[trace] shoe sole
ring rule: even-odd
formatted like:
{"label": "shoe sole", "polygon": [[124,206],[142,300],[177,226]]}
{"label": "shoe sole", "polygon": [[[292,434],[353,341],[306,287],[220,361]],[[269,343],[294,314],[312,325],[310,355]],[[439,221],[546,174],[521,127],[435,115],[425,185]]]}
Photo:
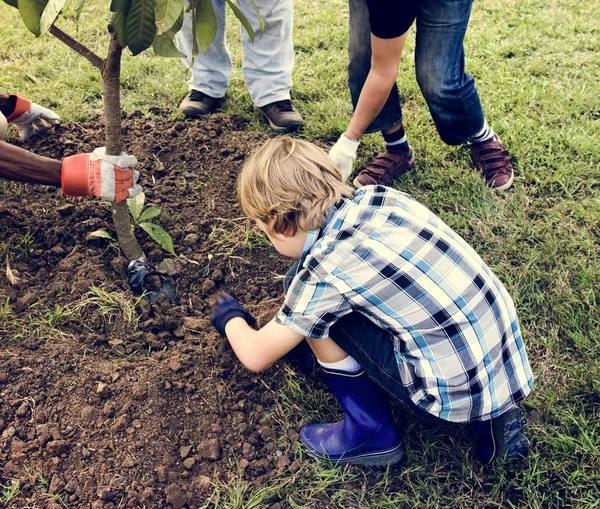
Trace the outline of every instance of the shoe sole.
{"label": "shoe sole", "polygon": [[348,457],[332,458],[332,457],[320,455],[315,451],[309,447],[303,442],[301,442],[305,451],[313,458],[320,461],[329,462],[336,466],[341,466],[347,464],[374,467],[388,467],[401,461],[404,455],[401,443],[391,449],[384,451]]}
{"label": "shoe sole", "polygon": [[493,189],[499,191],[504,191],[508,189],[512,186],[514,179],[514,173],[512,173],[510,178],[508,182],[500,186],[494,186],[494,181],[490,184]]}
{"label": "shoe sole", "polygon": [[506,421],[503,429],[499,430],[494,430],[494,434],[499,434],[502,441],[502,451],[498,451],[496,455],[496,461],[506,458],[527,457],[529,450],[529,440],[522,434],[525,426],[525,418],[521,409],[517,408],[513,408],[507,412]]}
{"label": "shoe sole", "polygon": [[297,132],[302,128],[304,122],[296,122],[291,124],[287,126],[279,126],[273,123],[270,119],[260,108],[255,108],[262,116],[267,122],[271,130],[278,132],[283,132],[291,134]]}

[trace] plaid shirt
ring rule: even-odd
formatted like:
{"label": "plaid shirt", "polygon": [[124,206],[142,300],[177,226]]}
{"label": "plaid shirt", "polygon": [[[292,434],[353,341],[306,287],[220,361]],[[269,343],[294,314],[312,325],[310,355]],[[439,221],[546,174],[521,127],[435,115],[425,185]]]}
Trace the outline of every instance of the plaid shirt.
{"label": "plaid shirt", "polygon": [[513,302],[504,286],[474,250],[436,215],[404,193],[382,186],[367,186],[356,192],[354,200],[344,199],[332,208],[322,229],[309,233],[298,271],[291,284],[284,303],[276,317],[277,321],[310,338],[327,338],[332,325],[341,317],[353,311],[359,312],[390,333],[401,379],[413,403],[430,413],[447,421],[462,422],[496,417],[527,396],[533,385],[533,378],[525,350]]}

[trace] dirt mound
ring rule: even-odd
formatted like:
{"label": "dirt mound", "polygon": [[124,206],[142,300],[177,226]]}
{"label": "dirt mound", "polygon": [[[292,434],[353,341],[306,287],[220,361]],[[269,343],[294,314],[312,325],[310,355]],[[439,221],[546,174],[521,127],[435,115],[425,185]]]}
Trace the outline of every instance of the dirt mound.
{"label": "dirt mound", "polygon": [[[111,228],[109,206],[89,199],[69,200],[52,188],[5,184],[0,207],[0,238],[16,283],[0,277],[0,322],[0,457],[2,484],[14,486],[13,507],[197,507],[213,490],[212,483],[240,477],[259,484],[268,478],[297,468],[293,452],[298,433],[272,422],[271,409],[287,368],[282,364],[268,372],[269,386],[245,370],[232,356],[208,321],[209,300],[219,289],[235,294],[262,323],[271,318],[283,294],[281,279],[291,261],[281,258],[238,209],[235,198],[235,182],[245,155],[266,139],[266,135],[244,131],[243,120],[215,117],[205,122],[175,122],[132,115],[124,121],[125,150],[139,158],[148,205],[162,207],[158,221],[172,236],[178,258],[168,256],[141,231],[136,234],[154,269],[148,278],[150,289],[158,290],[169,282],[177,291],[174,301],[163,296],[153,303],[133,297],[125,279],[127,263],[112,240],[90,236],[96,229]],[[40,154],[58,158],[104,145],[103,132],[98,122],[61,126],[28,148]]]}

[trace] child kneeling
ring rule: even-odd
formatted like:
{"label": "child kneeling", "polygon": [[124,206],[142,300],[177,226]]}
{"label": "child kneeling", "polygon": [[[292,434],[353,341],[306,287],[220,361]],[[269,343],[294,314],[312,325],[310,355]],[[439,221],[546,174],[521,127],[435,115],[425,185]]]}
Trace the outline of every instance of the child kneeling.
{"label": "child kneeling", "polygon": [[513,301],[498,278],[466,242],[433,213],[406,194],[387,187],[369,185],[357,191],[342,183],[340,174],[324,151],[306,141],[280,137],[267,142],[246,162],[238,180],[238,200],[242,209],[263,231],[280,254],[298,259],[291,272],[286,297],[275,318],[259,330],[253,329],[254,319],[232,296],[222,295],[213,312],[213,323],[221,334],[226,335],[237,357],[251,371],[262,372],[306,338],[346,415],[339,423],[305,425],[300,438],[311,455],[339,464],[390,465],[402,459],[401,434],[391,415],[388,395],[424,415],[473,426],[479,458],[488,463],[503,457],[526,456],[528,449],[523,413],[516,404],[527,396],[534,384]]}

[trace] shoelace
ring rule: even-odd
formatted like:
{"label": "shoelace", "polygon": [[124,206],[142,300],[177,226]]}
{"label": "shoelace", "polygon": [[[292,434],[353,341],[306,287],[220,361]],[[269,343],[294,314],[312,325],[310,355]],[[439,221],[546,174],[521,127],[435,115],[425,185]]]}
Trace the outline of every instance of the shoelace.
{"label": "shoelace", "polygon": [[290,100],[282,100],[274,103],[274,106],[281,112],[290,112],[294,111]]}

